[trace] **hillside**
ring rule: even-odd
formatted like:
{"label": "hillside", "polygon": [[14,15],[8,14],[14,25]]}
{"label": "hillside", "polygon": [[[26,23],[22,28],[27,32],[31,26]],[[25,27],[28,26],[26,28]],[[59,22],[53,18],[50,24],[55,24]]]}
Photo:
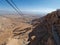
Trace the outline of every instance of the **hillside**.
{"label": "hillside", "polygon": [[[32,22],[34,22],[32,24],[34,28],[30,34],[29,32],[29,41],[32,41],[28,44],[31,45],[56,45],[53,35],[52,29],[52,25],[58,26],[59,24],[60,26],[60,10],[59,10],[49,13],[45,16],[41,18],[33,20]],[[57,27],[57,31],[59,36],[60,36],[60,29],[59,31],[60,28]],[[34,36],[33,40],[31,37],[33,37]],[[57,39],[56,38],[56,40],[57,40]]]}

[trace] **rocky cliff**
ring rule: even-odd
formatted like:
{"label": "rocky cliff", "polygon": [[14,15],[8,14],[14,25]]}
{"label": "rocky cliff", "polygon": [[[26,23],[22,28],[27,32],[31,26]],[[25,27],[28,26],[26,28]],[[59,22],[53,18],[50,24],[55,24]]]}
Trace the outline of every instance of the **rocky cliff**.
{"label": "rocky cliff", "polygon": [[[56,43],[54,39],[52,30],[52,26],[56,26],[57,28],[57,32],[60,37],[60,28],[59,29],[57,25],[59,25],[60,26],[60,10],[56,10],[58,11],[54,11],[50,13],[49,13],[45,16],[41,18],[33,20],[33,24],[32,22],[33,26],[35,26],[31,33],[29,33],[29,41],[32,41],[27,45],[56,45]],[[33,35],[34,37],[32,40]]]}

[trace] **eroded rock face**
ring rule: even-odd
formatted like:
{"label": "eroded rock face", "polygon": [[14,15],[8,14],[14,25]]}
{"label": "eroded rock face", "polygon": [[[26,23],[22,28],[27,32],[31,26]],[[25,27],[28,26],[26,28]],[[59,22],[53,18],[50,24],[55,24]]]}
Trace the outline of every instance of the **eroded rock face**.
{"label": "eroded rock face", "polygon": [[[56,45],[55,41],[54,41],[53,34],[52,34],[52,25],[54,25],[55,22],[55,25],[59,25],[60,24],[60,10],[58,10],[48,14],[42,18],[42,21],[38,21],[41,20],[41,19],[39,19],[34,22],[38,22],[34,24],[33,26],[36,26],[32,31],[31,33],[29,33],[29,41],[31,42],[28,45]],[[60,28],[57,28],[58,32],[60,34],[59,32],[60,32]],[[31,37],[35,36],[35,38],[33,39]],[[37,26],[36,25],[37,25]]]}

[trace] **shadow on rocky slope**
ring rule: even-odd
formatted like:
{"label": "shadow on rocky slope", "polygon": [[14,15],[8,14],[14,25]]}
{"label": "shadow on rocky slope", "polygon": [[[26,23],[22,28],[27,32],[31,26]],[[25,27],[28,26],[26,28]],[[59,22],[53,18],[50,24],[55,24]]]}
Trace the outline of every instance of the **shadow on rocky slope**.
{"label": "shadow on rocky slope", "polygon": [[[39,22],[40,19],[35,20],[36,23],[32,26],[35,26],[35,29],[34,27],[31,33],[29,33],[29,37],[28,41],[29,41],[31,42],[27,45],[56,45],[56,43],[53,37],[52,32],[52,26],[54,22],[56,24],[54,25],[59,25],[60,23],[60,10],[56,10],[58,11],[55,11],[51,13],[48,14],[42,18],[44,20],[40,21]],[[58,31],[60,37],[60,28],[57,29]]]}

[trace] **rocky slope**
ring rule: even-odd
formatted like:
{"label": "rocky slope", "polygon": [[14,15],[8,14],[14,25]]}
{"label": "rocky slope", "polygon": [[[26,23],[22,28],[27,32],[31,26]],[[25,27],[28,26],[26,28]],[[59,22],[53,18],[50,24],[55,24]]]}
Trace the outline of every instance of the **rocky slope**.
{"label": "rocky slope", "polygon": [[[54,26],[60,25],[60,10],[58,10],[53,12],[52,12],[41,18],[33,20],[33,23],[32,23],[34,27],[34,28],[30,34],[29,32],[29,39],[30,43],[27,45],[56,45],[53,35],[52,30],[52,25],[56,25]],[[60,36],[60,28],[57,28],[58,35]],[[34,37],[32,40],[33,35]],[[60,44],[59,43],[59,45],[60,45]]]}

